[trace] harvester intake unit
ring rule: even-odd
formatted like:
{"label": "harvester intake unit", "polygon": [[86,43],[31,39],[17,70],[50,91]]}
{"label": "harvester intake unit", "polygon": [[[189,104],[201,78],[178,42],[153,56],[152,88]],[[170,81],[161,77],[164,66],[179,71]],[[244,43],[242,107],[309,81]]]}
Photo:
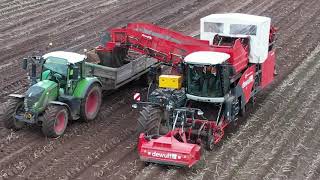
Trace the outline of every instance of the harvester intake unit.
{"label": "harvester intake unit", "polygon": [[152,24],[142,23],[131,23],[125,27],[116,29],[112,29],[110,33],[112,39],[104,45],[104,49],[99,49],[105,51],[112,51],[114,47],[119,46],[127,46],[134,51],[156,58],[159,61],[173,65],[176,65],[182,62],[184,57],[189,54],[193,52],[200,51],[205,51],[212,50],[212,47],[209,46],[209,41],[201,40],[167,29]]}

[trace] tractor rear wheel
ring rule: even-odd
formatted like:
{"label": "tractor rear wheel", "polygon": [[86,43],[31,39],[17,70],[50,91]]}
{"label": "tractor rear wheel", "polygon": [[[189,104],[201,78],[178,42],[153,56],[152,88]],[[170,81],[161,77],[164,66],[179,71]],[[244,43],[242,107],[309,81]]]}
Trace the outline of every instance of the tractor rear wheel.
{"label": "tractor rear wheel", "polygon": [[6,107],[6,111],[4,114],[4,118],[3,123],[4,121],[4,126],[9,129],[18,130],[22,129],[25,125],[25,123],[21,121],[18,121],[15,116],[18,114],[22,114],[24,112],[24,108],[23,99],[14,98],[10,98],[8,102],[8,106]]}
{"label": "tractor rear wheel", "polygon": [[92,120],[96,118],[100,109],[102,98],[102,92],[100,84],[94,83],[88,89],[84,98],[84,101],[82,101],[80,111],[81,119],[87,122]]}
{"label": "tractor rear wheel", "polygon": [[140,115],[138,119],[137,126],[136,131],[137,129],[137,135],[141,134],[139,133],[144,133],[148,136],[149,135],[160,135],[161,122],[162,118],[162,114],[163,114],[161,109],[156,107],[153,107],[149,105],[150,106],[143,107],[142,111],[140,111]]}
{"label": "tractor rear wheel", "polygon": [[42,124],[42,131],[46,137],[56,137],[61,136],[64,132],[67,126],[69,114],[68,115],[68,110],[66,107],[58,105],[50,105],[45,111],[44,116],[44,120]]}

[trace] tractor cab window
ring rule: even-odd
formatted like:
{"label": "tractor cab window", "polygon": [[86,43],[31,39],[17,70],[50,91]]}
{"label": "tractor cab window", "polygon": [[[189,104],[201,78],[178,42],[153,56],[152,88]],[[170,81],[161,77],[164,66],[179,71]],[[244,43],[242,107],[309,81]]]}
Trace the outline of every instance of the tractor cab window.
{"label": "tractor cab window", "polygon": [[65,77],[67,76],[68,70],[68,64],[67,60],[61,58],[53,57],[48,57],[43,65],[43,71],[50,70],[50,71],[52,74],[57,73]]}
{"label": "tractor cab window", "polygon": [[38,98],[42,95],[45,90],[43,87],[39,86],[34,85],[36,86],[31,86],[26,92],[26,97],[29,98]]}
{"label": "tractor cab window", "polygon": [[79,63],[78,63],[71,65],[71,66],[69,74],[69,79],[79,79],[81,75],[81,64]]}
{"label": "tractor cab window", "polygon": [[67,83],[67,78],[69,65],[68,61],[62,58],[52,57],[48,57],[43,65],[42,74],[41,80],[45,79],[49,80],[54,81],[60,84],[60,87],[65,87]]}
{"label": "tractor cab window", "polygon": [[208,66],[207,66],[188,65],[187,71],[187,84],[188,90],[187,88],[188,93],[193,95],[205,97],[221,97],[222,95],[221,81],[218,75],[218,71],[217,67],[212,65]]}

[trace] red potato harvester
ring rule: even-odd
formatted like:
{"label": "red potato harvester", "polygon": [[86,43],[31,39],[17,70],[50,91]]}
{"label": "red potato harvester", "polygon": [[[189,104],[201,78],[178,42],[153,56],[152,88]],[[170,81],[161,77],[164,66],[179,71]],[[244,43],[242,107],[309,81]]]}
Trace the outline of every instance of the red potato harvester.
{"label": "red potato harvester", "polygon": [[[115,53],[115,48],[138,52],[154,58],[160,63],[153,66],[149,74],[150,85],[148,89],[147,100],[142,102],[139,93],[135,94],[136,103],[131,106],[141,109],[137,129],[139,134],[138,151],[142,161],[191,167],[198,162],[201,156],[201,150],[204,146],[208,150],[213,150],[214,146],[224,137],[224,130],[230,123],[238,120],[238,116],[245,115],[246,105],[260,91],[272,82],[274,78],[275,52],[273,46],[275,39],[275,29],[271,25],[271,19],[266,17],[234,13],[229,14],[212,14],[201,19],[200,32],[200,39],[184,35],[155,25],[143,23],[132,23],[122,28],[110,30],[110,41],[100,48],[100,53]],[[160,68],[164,65],[168,65],[173,70],[169,73],[162,73]]]}

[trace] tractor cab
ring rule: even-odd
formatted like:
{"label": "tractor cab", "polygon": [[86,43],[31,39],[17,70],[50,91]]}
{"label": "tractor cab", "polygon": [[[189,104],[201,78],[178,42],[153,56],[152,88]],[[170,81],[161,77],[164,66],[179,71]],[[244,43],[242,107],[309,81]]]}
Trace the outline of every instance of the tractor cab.
{"label": "tractor cab", "polygon": [[224,53],[220,52],[200,51],[198,52],[192,53],[185,57],[184,61],[186,65],[186,84],[187,98],[192,100],[204,102],[223,102],[223,98],[225,93],[224,86],[225,77],[222,75],[226,74],[222,65],[227,62],[231,55]]}
{"label": "tractor cab", "polygon": [[[79,54],[68,52],[57,51],[46,54],[42,57],[38,57],[26,58],[24,62],[24,69],[26,69],[28,62],[31,63],[31,77],[32,81],[31,85],[25,93],[24,106],[25,104],[25,110],[30,116],[30,120],[34,121],[36,116],[41,112],[45,110],[47,104],[51,101],[56,101],[63,96],[71,96],[74,91],[78,81],[80,80],[80,69],[85,56]],[[36,75],[36,67],[39,64],[43,67],[39,76]]]}
{"label": "tractor cab", "polygon": [[72,93],[74,88],[73,88],[81,76],[81,71],[82,65],[85,59],[85,55],[81,55],[76,53],[59,51],[55,51],[57,52],[52,52],[44,55],[43,58],[44,61],[42,67],[42,72],[40,77],[40,81],[47,80],[53,81],[57,83],[59,87],[59,92],[62,92],[62,94],[70,94]]}
{"label": "tractor cab", "polygon": [[[63,134],[67,126],[69,120],[77,120],[81,118],[86,121],[94,119],[98,114],[101,103],[101,82],[95,77],[85,77],[84,70],[86,56],[70,52],[57,51],[55,52],[48,53],[42,56],[24,58],[23,63],[23,69],[28,70],[30,76],[31,84],[27,91],[23,94],[14,94],[10,95],[11,106],[10,109],[16,109],[12,112],[7,112],[7,121],[5,122],[5,126],[10,129],[21,129],[27,124],[36,124],[41,126],[44,134],[49,137],[57,137]],[[37,66],[41,66],[41,71],[39,76],[37,76]]]}

